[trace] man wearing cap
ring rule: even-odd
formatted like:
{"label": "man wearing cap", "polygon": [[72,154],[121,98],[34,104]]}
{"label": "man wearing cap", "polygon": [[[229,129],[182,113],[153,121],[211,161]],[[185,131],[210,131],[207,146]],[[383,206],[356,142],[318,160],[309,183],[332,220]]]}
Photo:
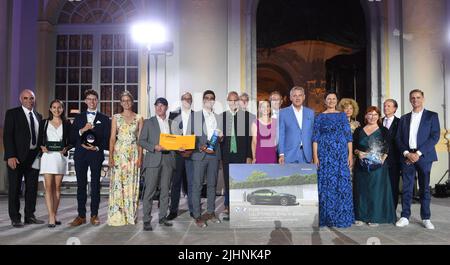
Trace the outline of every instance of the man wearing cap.
{"label": "man wearing cap", "polygon": [[145,231],[152,231],[151,221],[152,217],[151,215],[153,199],[159,183],[160,184],[159,211],[159,224],[172,227],[172,223],[168,222],[166,217],[169,203],[169,192],[171,179],[175,168],[175,156],[174,152],[165,150],[160,144],[160,134],[164,133],[168,134],[171,133],[171,123],[166,113],[168,109],[168,101],[164,98],[158,98],[155,102],[155,111],[156,115],[150,118],[145,120],[144,125],[139,138],[138,144],[147,151],[145,157],[143,166],[145,170],[144,180],[145,184],[143,200],[143,227]]}

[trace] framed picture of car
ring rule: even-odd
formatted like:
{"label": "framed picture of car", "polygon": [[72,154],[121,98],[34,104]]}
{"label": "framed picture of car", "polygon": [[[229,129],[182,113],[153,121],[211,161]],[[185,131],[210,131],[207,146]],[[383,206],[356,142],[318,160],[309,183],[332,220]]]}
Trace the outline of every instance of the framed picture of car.
{"label": "framed picture of car", "polygon": [[275,164],[230,164],[230,226],[235,228],[264,227],[272,227],[281,225],[285,227],[309,227],[317,225],[318,216],[318,202],[317,179],[316,166],[308,164],[287,164],[283,165]]}

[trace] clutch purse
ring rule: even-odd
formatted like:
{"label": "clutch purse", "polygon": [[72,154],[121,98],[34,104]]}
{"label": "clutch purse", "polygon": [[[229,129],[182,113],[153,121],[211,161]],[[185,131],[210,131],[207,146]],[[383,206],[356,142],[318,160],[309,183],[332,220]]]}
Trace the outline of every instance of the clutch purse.
{"label": "clutch purse", "polygon": [[63,150],[64,149],[63,142],[61,141],[47,141],[46,146],[46,147],[48,151],[58,151],[58,152]]}

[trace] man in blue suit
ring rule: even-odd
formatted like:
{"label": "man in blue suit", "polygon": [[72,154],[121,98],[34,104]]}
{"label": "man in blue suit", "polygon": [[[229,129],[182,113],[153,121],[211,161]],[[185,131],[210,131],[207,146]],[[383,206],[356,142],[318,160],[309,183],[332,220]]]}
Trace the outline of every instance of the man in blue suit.
{"label": "man in blue suit", "polygon": [[430,221],[431,214],[430,209],[430,190],[429,186],[432,163],[437,160],[437,156],[435,146],[438,142],[440,137],[440,125],[437,113],[424,109],[424,93],[418,89],[410,91],[409,97],[414,111],[402,116],[399,123],[396,143],[403,157],[401,162],[402,166],[402,178],[403,182],[402,193],[402,209],[401,218],[397,221],[396,226],[403,227],[409,225],[409,218],[411,214],[411,204],[413,192],[413,188],[416,172],[418,172],[418,177],[420,194],[421,208],[420,214],[424,227],[428,229],[434,229],[434,225]]}
{"label": "man in blue suit", "polygon": [[290,92],[290,98],[292,105],[281,110],[279,116],[279,143],[278,147],[279,151],[279,164],[290,163],[311,163],[312,159],[312,140],[314,117],[314,111],[302,105],[305,99],[305,93],[302,87],[294,86]]}
{"label": "man in blue suit", "polygon": [[[103,160],[104,162],[104,150],[108,150],[111,126],[110,119],[105,115],[101,113],[97,110],[98,98],[98,93],[94,90],[90,89],[84,92],[85,98],[85,102],[88,108],[86,112],[82,112],[76,116],[73,124],[70,138],[75,148],[74,158],[77,181],[77,190],[78,216],[69,225],[76,226],[86,223],[87,179],[87,172],[89,167],[91,172],[91,203],[90,205],[91,217],[90,221],[92,225],[99,225],[98,211],[100,200],[100,176]],[[96,140],[96,145],[88,145],[84,144],[81,136],[88,130],[92,130],[95,134]]]}

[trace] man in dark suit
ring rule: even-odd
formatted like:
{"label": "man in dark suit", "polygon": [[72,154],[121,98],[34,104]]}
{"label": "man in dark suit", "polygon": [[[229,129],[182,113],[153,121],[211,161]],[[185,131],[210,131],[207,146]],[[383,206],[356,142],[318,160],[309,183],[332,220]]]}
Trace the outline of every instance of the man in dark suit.
{"label": "man in dark suit", "polygon": [[395,142],[396,140],[396,135],[400,119],[395,116],[395,113],[398,107],[397,102],[393,99],[387,99],[383,105],[383,109],[385,116],[382,120],[383,126],[388,129],[389,143],[389,151],[388,155],[387,160],[388,165],[394,204],[394,208],[396,209],[398,204],[399,192],[399,185],[401,173],[401,164],[400,160],[401,156],[400,152]]}
{"label": "man in dark suit", "polygon": [[[82,112],[75,117],[71,132],[71,139],[72,143],[75,147],[74,159],[77,181],[77,190],[78,216],[69,224],[74,227],[86,223],[87,179],[87,174],[88,168],[90,168],[91,202],[90,206],[91,216],[90,221],[92,225],[99,225],[100,221],[98,217],[98,211],[100,200],[100,180],[102,164],[104,160],[104,150],[108,150],[111,126],[111,122],[109,118],[97,110],[98,100],[98,93],[94,90],[90,89],[84,92],[85,102],[88,108],[86,112]],[[96,145],[85,144],[82,135],[89,130],[93,131],[95,135]]]}
{"label": "man in dark suit", "polygon": [[432,163],[437,160],[437,154],[434,146],[439,142],[440,134],[440,127],[438,115],[437,113],[424,109],[424,93],[418,89],[410,91],[409,97],[413,108],[412,112],[402,116],[398,126],[397,139],[396,143],[403,157],[401,162],[402,164],[402,178],[403,182],[402,193],[402,209],[401,218],[397,221],[396,226],[403,227],[409,225],[409,218],[411,214],[411,204],[413,192],[414,178],[418,171],[418,175],[421,207],[420,213],[424,227],[428,229],[434,229],[434,225],[430,221],[431,214],[430,209],[430,202],[431,198],[429,185]]}
{"label": "man in dark suit", "polygon": [[[194,123],[194,130],[196,137],[196,148],[192,154],[193,166],[194,170],[193,179],[192,195],[193,211],[195,222],[198,227],[203,228],[207,226],[207,222],[218,223],[222,222],[215,215],[216,186],[217,182],[219,163],[221,156],[220,145],[219,143],[223,133],[220,133],[214,148],[207,149],[215,131],[222,131],[222,124],[218,115],[214,113],[213,108],[215,101],[215,93],[210,90],[206,90],[203,94],[203,110],[194,113],[192,122]],[[203,219],[201,216],[201,193],[203,181],[205,174],[207,182],[207,212]]]}
{"label": "man in dark suit", "polygon": [[[177,152],[175,157],[176,161],[176,169],[172,180],[170,200],[169,214],[167,217],[168,220],[173,220],[178,216],[178,212],[180,197],[180,193],[182,185],[187,187],[188,209],[189,207],[190,216],[193,217],[193,208],[191,199],[192,193],[193,165],[190,156],[192,154],[192,150],[187,150],[183,152]],[[192,93],[186,92],[181,95],[181,107],[179,110],[170,113],[169,120],[172,120],[172,133],[179,135],[186,135],[191,134],[193,130],[189,126],[191,118],[194,112],[191,108],[192,102]]]}
{"label": "man in dark suit", "polygon": [[222,152],[222,157],[225,189],[224,194],[224,203],[225,209],[223,213],[225,213],[224,220],[228,220],[229,208],[229,165],[232,163],[240,164],[245,163],[251,163],[252,159],[250,124],[254,121],[247,110],[239,110],[239,96],[237,92],[233,91],[228,93],[227,99],[229,107],[229,110],[222,113],[221,118],[224,130],[224,137],[221,148]]}
{"label": "man in dark suit", "polygon": [[25,224],[43,224],[44,221],[36,219],[34,214],[35,210],[37,194],[39,172],[38,168],[34,168],[33,163],[38,155],[39,149],[37,144],[39,135],[39,124],[43,117],[34,110],[35,98],[33,91],[26,89],[21,92],[19,99],[22,105],[7,111],[5,116],[3,140],[5,152],[4,159],[7,163],[9,187],[8,200],[8,209],[13,228],[20,228],[24,226],[21,220],[20,207],[20,196],[22,180],[24,176],[25,182],[25,206],[24,210]]}

